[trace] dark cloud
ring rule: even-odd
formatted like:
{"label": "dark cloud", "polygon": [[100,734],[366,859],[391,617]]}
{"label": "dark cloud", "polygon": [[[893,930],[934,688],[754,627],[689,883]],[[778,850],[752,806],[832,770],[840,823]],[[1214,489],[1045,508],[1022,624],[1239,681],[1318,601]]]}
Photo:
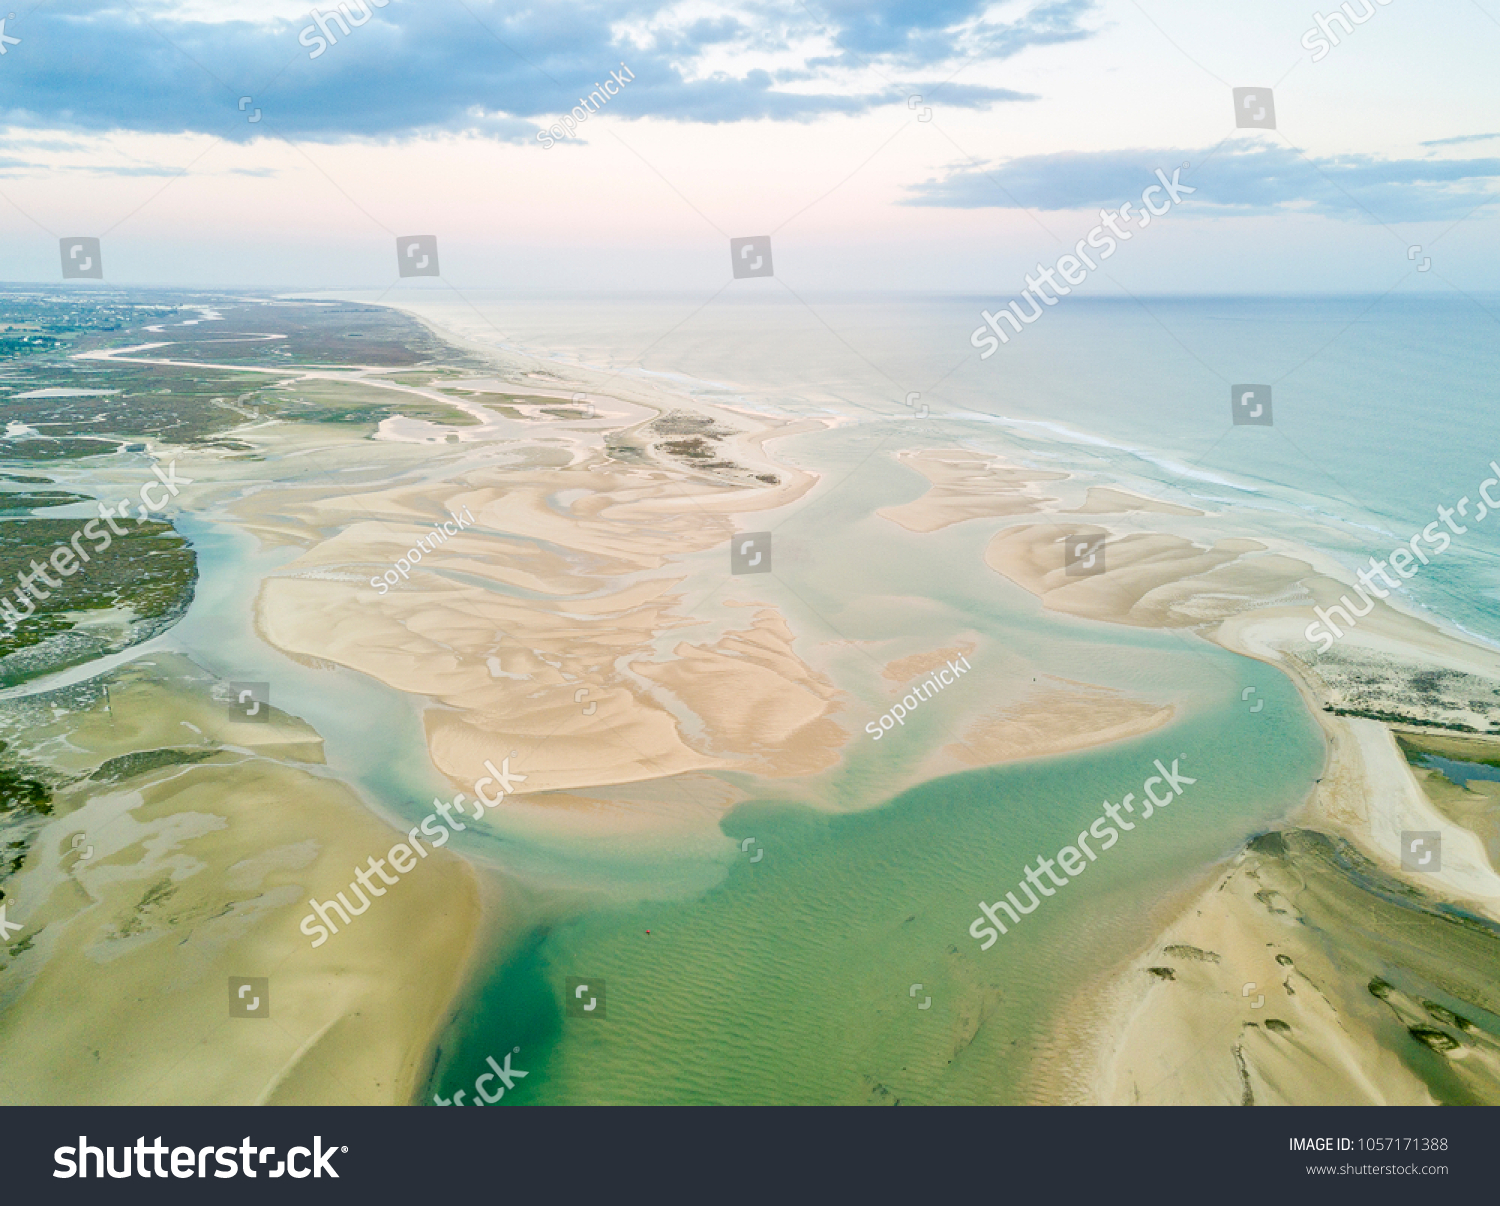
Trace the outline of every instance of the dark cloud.
{"label": "dark cloud", "polygon": [[[910,88],[885,82],[917,73],[940,80],[966,64],[1001,60],[1026,48],[1089,37],[1081,22],[1094,0],[1040,0],[1008,23],[985,20],[986,0],[878,0],[874,5],[843,0],[821,6],[748,0],[733,15],[688,19],[651,0],[549,0],[545,3],[409,0],[344,0],[342,18],[320,3],[325,21],[184,20],[172,16],[167,0],[54,0],[7,26],[22,42],[9,48],[0,77],[0,121],[18,129],[213,133],[237,140],[279,135],[303,140],[396,139],[432,132],[476,132],[498,138],[531,138],[538,125],[571,108],[624,61],[636,77],[611,104],[611,114],[713,123],[753,120],[799,121],[904,102]],[[1024,97],[1004,89],[947,84],[942,103],[974,108]],[[787,52],[826,50],[831,39],[839,49],[834,57],[787,64]],[[701,65],[726,54],[747,66],[714,73]],[[263,115],[255,125],[238,106],[242,96]],[[878,64],[879,78],[862,68]]]}
{"label": "dark cloud", "polygon": [[1480,204],[1500,180],[1500,159],[1385,159],[1366,155],[1306,156],[1281,143],[1252,142],[1210,150],[1134,150],[1028,156],[991,166],[957,166],[944,177],[913,186],[905,205],[965,208],[1031,208],[1047,210],[1113,208],[1138,196],[1160,167],[1169,175],[1188,161],[1180,179],[1197,191],[1184,199],[1193,211],[1256,213],[1310,212],[1333,218],[1357,220],[1418,221],[1460,218]]}

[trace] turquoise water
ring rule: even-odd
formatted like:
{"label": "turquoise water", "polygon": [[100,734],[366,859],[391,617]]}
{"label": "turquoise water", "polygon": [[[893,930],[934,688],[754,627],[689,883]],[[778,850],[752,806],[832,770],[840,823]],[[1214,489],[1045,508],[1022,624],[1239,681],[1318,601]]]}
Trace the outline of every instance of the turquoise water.
{"label": "turquoise water", "polygon": [[[1268,706],[1254,715],[1234,699],[1141,739],[1082,754],[968,772],[924,784],[873,811],[835,816],[769,798],[740,806],[722,825],[734,844],[754,839],[717,888],[691,899],[586,913],[533,931],[475,990],[470,1005],[445,1038],[435,1088],[447,1096],[483,1073],[485,1057],[521,1048],[512,1064],[529,1072],[504,1104],[621,1103],[1017,1102],[1032,1097],[1031,1063],[1071,994],[1150,933],[1150,910],[1201,866],[1234,850],[1245,838],[1298,802],[1320,766],[1322,743],[1286,681],[1261,666],[1253,676]],[[1138,791],[1154,760],[1182,757],[1181,771],[1197,779],[1169,809],[1156,813],[985,952],[967,931],[980,901],[1012,889],[1037,854],[1053,854],[1099,814],[1102,801]],[[564,980],[571,975],[606,983],[606,1019],[565,1016]]]}
{"label": "turquoise water", "polygon": [[429,810],[431,797],[441,790],[448,799],[452,792],[428,761],[418,702],[364,675],[341,668],[315,669],[285,656],[258,638],[254,631],[253,607],[261,579],[291,560],[300,549],[259,550],[255,537],[210,518],[186,513],[176,518],[177,526],[192,543],[199,556],[200,579],[192,606],[181,622],[148,648],[162,645],[182,651],[200,665],[228,681],[269,682],[272,705],[311,724],[323,738],[329,767],[359,788],[366,799],[413,823]]}

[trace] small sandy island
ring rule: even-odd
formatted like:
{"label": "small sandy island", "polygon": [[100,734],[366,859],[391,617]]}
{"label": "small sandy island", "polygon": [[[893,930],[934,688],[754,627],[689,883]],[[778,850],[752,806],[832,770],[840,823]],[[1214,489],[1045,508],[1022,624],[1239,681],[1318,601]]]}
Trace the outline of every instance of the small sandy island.
{"label": "small sandy island", "polygon": [[911,502],[881,509],[876,513],[913,532],[931,532],[969,519],[1037,512],[1050,500],[1034,488],[1037,483],[1066,479],[1068,474],[1011,466],[999,459],[963,449],[929,449],[897,453],[898,462],[920,473],[932,483],[930,490]]}

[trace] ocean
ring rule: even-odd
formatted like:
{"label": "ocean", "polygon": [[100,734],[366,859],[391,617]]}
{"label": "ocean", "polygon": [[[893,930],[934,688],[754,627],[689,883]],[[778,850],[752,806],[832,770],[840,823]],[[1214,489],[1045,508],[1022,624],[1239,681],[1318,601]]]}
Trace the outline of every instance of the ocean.
{"label": "ocean", "polygon": [[[1489,460],[1500,460],[1500,350],[1494,300],[1445,297],[1066,299],[984,361],[968,343],[987,298],[795,298],[771,281],[740,281],[713,299],[563,297],[516,299],[476,290],[458,298],[429,290],[395,289],[383,296],[479,343],[638,378],[659,377],[706,398],[733,398],[786,414],[845,414],[864,424],[909,421],[925,405],[931,422],[913,444],[964,443],[1109,481],[1169,501],[1255,514],[1274,530],[1358,566],[1409,539],[1490,476]],[[1492,642],[1500,642],[1500,557],[1486,528],[1433,561],[1409,586],[1411,603]],[[1274,426],[1233,426],[1230,389],[1240,384],[1271,384]]]}

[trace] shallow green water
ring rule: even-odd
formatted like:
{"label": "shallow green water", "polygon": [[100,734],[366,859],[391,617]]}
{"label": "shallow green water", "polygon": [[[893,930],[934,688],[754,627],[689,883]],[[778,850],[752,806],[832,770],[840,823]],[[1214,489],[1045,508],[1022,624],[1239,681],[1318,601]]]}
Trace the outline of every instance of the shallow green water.
{"label": "shallow green water", "polygon": [[[1300,799],[1318,772],[1322,742],[1288,684],[1260,665],[1213,653],[1255,685],[1268,706],[1253,714],[1235,699],[1143,738],[1097,751],[966,773],[927,783],[874,811],[833,817],[768,799],[739,807],[723,823],[731,839],[755,839],[718,887],[695,899],[594,912],[530,935],[476,992],[444,1043],[436,1082],[444,1095],[469,1086],[486,1059],[521,1047],[512,1064],[527,1071],[505,1104],[1026,1101],[1029,1060],[1070,994],[1148,934],[1150,905]],[[1014,887],[1027,861],[1065,845],[1111,800],[1139,789],[1157,756],[1197,778],[1169,810],[1158,812],[985,952],[966,932],[978,903]],[[606,1018],[566,1017],[562,1003],[568,975],[606,981]]]}

